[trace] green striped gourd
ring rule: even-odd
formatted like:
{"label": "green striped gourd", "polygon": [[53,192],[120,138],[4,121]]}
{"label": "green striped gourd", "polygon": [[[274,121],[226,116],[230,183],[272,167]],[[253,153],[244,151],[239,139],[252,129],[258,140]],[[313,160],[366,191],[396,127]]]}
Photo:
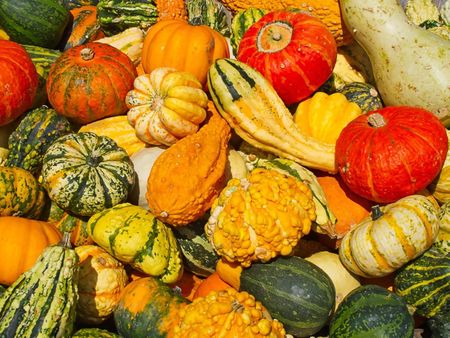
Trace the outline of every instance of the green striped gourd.
{"label": "green striped gourd", "polygon": [[38,218],[41,214],[44,208],[46,201],[45,191],[35,177],[31,173],[24,169],[15,167],[13,168],[0,166],[0,216],[21,216],[34,219]]}
{"label": "green striped gourd", "polygon": [[61,244],[46,248],[33,267],[24,273],[8,288],[0,299],[0,337],[42,338],[53,337],[71,337],[75,319],[76,302],[78,298],[76,281],[78,257],[73,249],[69,248],[69,234],[66,233]]}
{"label": "green striped gourd", "polygon": [[70,12],[57,0],[16,0],[14,1],[0,1],[0,26],[5,30],[12,40],[19,43],[49,48],[55,48],[62,38],[65,29],[70,20]]}
{"label": "green striped gourd", "polygon": [[43,159],[42,175],[43,185],[52,201],[58,204],[64,210],[80,216],[89,216],[123,202],[127,199],[135,180],[135,174],[133,165],[126,151],[115,143],[111,138],[104,136],[99,136],[91,132],[83,132],[81,133],[69,134],[59,138],[47,149]]}
{"label": "green striped gourd", "polygon": [[441,315],[437,315],[433,317],[428,319],[426,322],[426,327],[429,329],[430,333],[429,338],[447,338],[449,337],[450,327],[450,310],[445,313]]}
{"label": "green striped gourd", "polygon": [[106,36],[110,36],[121,32],[130,27],[138,27],[145,31],[157,21],[158,14],[156,6],[152,0],[99,0],[97,7],[97,19],[102,29]]}
{"label": "green striped gourd", "polygon": [[0,298],[5,291],[6,291],[5,286],[4,288],[1,284],[0,287]]}
{"label": "green striped gourd", "polygon": [[438,241],[421,256],[398,271],[395,277],[394,282],[395,292],[404,299],[407,303],[415,308],[417,314],[429,318],[450,311],[450,241]]}
{"label": "green striped gourd", "polygon": [[143,31],[138,27],[131,27],[121,32],[110,37],[105,37],[95,41],[98,42],[108,44],[120,50],[130,58],[134,65],[138,65],[141,59],[142,49],[145,35]]}
{"label": "green striped gourd", "polygon": [[51,49],[30,45],[23,45],[23,46],[29,55],[32,61],[35,66],[38,76],[38,87],[36,95],[33,102],[33,107],[35,108],[39,107],[47,102],[46,81],[48,77],[49,72],[52,65],[61,54],[60,50]]}
{"label": "green striped gourd", "polygon": [[399,296],[380,286],[374,285],[364,285],[350,292],[344,299],[339,306],[331,321],[329,335],[330,338],[380,337],[389,338],[413,338],[414,324],[413,318],[409,312],[405,301]]}
{"label": "green striped gourd", "polygon": [[365,219],[345,235],[339,247],[339,254],[342,262],[348,270],[358,275],[366,277],[379,277],[386,276],[420,255],[431,247],[437,236],[439,229],[438,211],[433,202],[423,195],[410,195],[395,202],[382,207],[375,206],[372,211],[372,215]]}
{"label": "green striped gourd", "polygon": [[240,277],[240,290],[248,292],[264,305],[273,318],[279,320],[284,326],[287,333],[300,337],[305,337],[317,333],[327,322],[334,309],[335,299],[335,289],[332,281],[326,273],[316,265],[296,256],[280,257],[268,263],[254,263],[248,268],[243,270]]}
{"label": "green striped gourd", "polygon": [[268,11],[264,9],[254,8],[252,7],[247,9],[238,11],[234,15],[231,21],[231,29],[230,44],[232,48],[234,55],[237,55],[239,44],[244,34],[248,29],[252,25],[268,12]]}
{"label": "green striped gourd", "polygon": [[90,5],[95,6],[98,4],[98,0],[60,0],[60,1],[66,9],[70,10],[71,9],[83,6],[88,6]]}
{"label": "green striped gourd", "polygon": [[206,0],[202,1],[194,0],[186,0],[185,2],[188,15],[188,21],[193,25],[206,25],[222,34],[223,36],[228,37],[230,36],[230,31],[229,22],[231,19],[231,14],[224,6],[224,5],[217,0]]}
{"label": "green striped gourd", "polygon": [[308,169],[290,160],[281,158],[267,159],[259,158],[251,154],[249,155],[239,152],[245,158],[247,167],[250,171],[256,168],[272,169],[277,171],[294,177],[300,181],[305,183],[310,188],[312,192],[316,215],[314,230],[314,231],[327,234],[331,236],[335,235],[333,226],[338,221],[329,207],[324,192],[315,175]]}
{"label": "green striped gourd", "polygon": [[257,148],[267,151],[280,157],[289,159],[308,167],[332,173],[336,173],[335,154],[334,145],[315,140],[302,134],[295,125],[292,115],[267,79],[263,75],[246,64],[233,59],[223,58],[215,61],[208,70],[208,88],[216,107],[219,112],[240,137]]}
{"label": "green striped gourd", "polygon": [[215,270],[216,264],[219,258],[211,244],[207,238],[204,231],[204,227],[209,217],[209,212],[204,217],[197,221],[186,226],[174,228],[173,232],[183,255],[185,268],[196,275],[206,277],[213,273]]}
{"label": "green striped gourd", "polygon": [[172,230],[146,210],[138,206],[127,203],[122,203],[92,216],[88,221],[87,228],[89,235],[96,243],[121,262],[130,264],[134,268],[148,275],[158,277],[165,283],[174,283],[181,277],[183,270],[182,257]]}
{"label": "green striped gourd", "polygon": [[383,104],[376,88],[372,85],[368,83],[360,82],[352,82],[346,84],[338,89],[337,91],[345,95],[348,100],[355,103],[360,107],[363,112],[367,112],[383,108]]}
{"label": "green striped gourd", "polygon": [[118,334],[108,331],[104,329],[94,328],[82,328],[74,333],[71,338],[121,338]]}
{"label": "green striped gourd", "polygon": [[35,175],[38,174],[41,168],[44,154],[51,144],[60,137],[72,132],[72,128],[68,120],[64,117],[60,115],[53,109],[44,106],[37,108],[26,113],[20,123],[10,136],[8,141],[9,151],[8,157],[4,166],[15,167],[19,167],[27,170]]}

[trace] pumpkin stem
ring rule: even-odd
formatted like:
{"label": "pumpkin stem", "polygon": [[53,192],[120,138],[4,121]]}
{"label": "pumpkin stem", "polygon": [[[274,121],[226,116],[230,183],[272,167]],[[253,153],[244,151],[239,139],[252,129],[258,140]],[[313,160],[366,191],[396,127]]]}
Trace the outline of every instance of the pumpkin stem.
{"label": "pumpkin stem", "polygon": [[89,61],[89,60],[93,59],[93,58],[95,54],[94,50],[90,48],[86,47],[87,48],[83,48],[80,53],[81,58],[85,61]]}
{"label": "pumpkin stem", "polygon": [[70,243],[71,236],[71,232],[64,232],[63,235],[63,237],[59,245],[64,247],[67,248],[72,248],[71,241]]}
{"label": "pumpkin stem", "polygon": [[378,128],[382,127],[386,125],[386,122],[384,118],[381,114],[377,113],[373,113],[375,114],[371,114],[368,118],[368,122],[371,127]]}
{"label": "pumpkin stem", "polygon": [[381,210],[379,205],[372,206],[372,211],[371,216],[372,220],[376,220],[382,216],[383,214],[383,212]]}

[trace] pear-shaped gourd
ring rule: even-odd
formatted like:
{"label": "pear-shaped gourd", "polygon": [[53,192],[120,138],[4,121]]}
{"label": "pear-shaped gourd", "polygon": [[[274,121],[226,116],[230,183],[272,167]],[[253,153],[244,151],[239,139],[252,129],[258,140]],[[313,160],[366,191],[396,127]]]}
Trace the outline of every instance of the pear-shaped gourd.
{"label": "pear-shaped gourd", "polygon": [[344,21],[355,39],[367,53],[371,62],[376,84],[385,105],[401,105],[418,106],[431,111],[437,115],[446,126],[450,126],[450,41],[436,35],[409,22],[400,4],[395,0],[340,0],[341,11]]}

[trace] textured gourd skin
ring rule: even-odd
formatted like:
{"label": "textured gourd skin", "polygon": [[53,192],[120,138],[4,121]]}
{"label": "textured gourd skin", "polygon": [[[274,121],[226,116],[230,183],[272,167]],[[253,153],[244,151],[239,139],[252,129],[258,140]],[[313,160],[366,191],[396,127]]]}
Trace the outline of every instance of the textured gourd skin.
{"label": "textured gourd skin", "polygon": [[80,216],[90,216],[95,213],[111,207],[125,201],[135,181],[135,175],[132,163],[125,150],[119,147],[111,138],[104,136],[98,136],[90,131],[62,136],[50,146],[44,155],[42,173],[43,184],[51,200],[55,202],[64,210]]}
{"label": "textured gourd skin", "polygon": [[180,278],[183,272],[182,258],[175,238],[171,229],[146,210],[128,203],[123,203],[93,215],[88,221],[87,228],[90,237],[100,246],[117,259],[148,275],[158,277],[166,283],[174,283]]}
{"label": "textured gourd skin", "polygon": [[17,167],[8,167],[0,166],[0,216],[23,216],[29,218],[38,218],[41,214],[44,208],[47,199],[44,189],[35,177],[31,173],[24,169]]}
{"label": "textured gourd skin", "polygon": [[86,44],[74,47],[64,52],[52,66],[46,83],[49,102],[58,113],[79,124],[86,124],[103,118],[122,114],[126,112],[125,97],[128,91],[132,89],[134,79],[137,75],[135,67],[129,57],[119,50],[109,45],[95,42],[90,42]]}
{"label": "textured gourd skin", "polygon": [[289,9],[295,9],[306,12],[310,12],[314,16],[320,19],[327,27],[330,30],[339,46],[347,44],[352,41],[351,35],[345,27],[341,18],[339,3],[337,0],[325,0],[315,1],[307,0],[303,1],[295,0],[282,0],[278,1],[262,0],[220,0],[225,6],[235,12],[245,9],[252,8],[257,8],[264,9],[268,11],[284,10]]}
{"label": "textured gourd skin", "polygon": [[209,101],[208,110],[210,115],[209,119],[197,133],[185,137],[162,153],[155,161],[149,176],[146,195],[150,211],[161,220],[175,226],[181,226],[186,225],[200,218],[211,206],[214,200],[225,185],[225,168],[227,160],[228,143],[231,133],[230,128],[224,119],[220,117],[213,104]]}
{"label": "textured gourd skin", "polygon": [[79,298],[77,304],[77,318],[83,323],[94,325],[102,324],[113,312],[119,301],[120,294],[128,283],[128,276],[122,263],[117,260],[100,247],[95,245],[85,245],[74,248],[79,258],[78,290]]}
{"label": "textured gourd skin", "polygon": [[185,2],[184,0],[155,0],[158,16],[157,21],[166,20],[171,20],[176,19],[186,21],[188,17]]}
{"label": "textured gourd skin", "polygon": [[53,226],[49,223],[45,222],[21,217],[7,216],[2,216],[0,219],[0,237],[2,241],[0,245],[0,252],[2,259],[2,263],[0,266],[0,284],[7,285],[13,284],[22,273],[30,269],[35,263],[46,247],[58,243],[61,239],[61,233]]}
{"label": "textured gourd skin", "polygon": [[211,208],[211,215],[205,227],[206,235],[218,254],[233,262],[238,262],[243,266],[248,267],[254,261],[260,260],[266,262],[279,255],[289,255],[301,237],[310,232],[312,222],[316,216],[311,191],[307,185],[292,177],[273,170],[259,168],[255,169],[244,179],[231,179],[214,202]]}
{"label": "textured gourd skin", "polygon": [[5,337],[41,338],[48,337],[71,337],[75,320],[76,303],[78,299],[77,286],[78,258],[74,250],[67,247],[68,233],[63,243],[49,247],[45,250],[31,269],[22,274],[16,282],[7,289],[0,299],[0,336]]}
{"label": "textured gourd skin", "polygon": [[38,75],[35,67],[29,56],[23,47],[16,42],[5,40],[0,40],[0,67],[2,70],[0,73],[0,126],[6,125],[14,120],[31,107],[38,87]]}
{"label": "textured gourd skin", "polygon": [[179,338],[185,337],[194,333],[196,337],[229,337],[244,338],[251,337],[260,338],[264,337],[277,338],[285,337],[286,332],[282,324],[278,320],[273,320],[269,313],[264,306],[251,295],[245,291],[239,292],[232,288],[228,288],[220,291],[212,291],[206,296],[197,298],[191,303],[179,310],[179,318],[171,332],[170,337]]}
{"label": "textured gourd skin", "polygon": [[383,214],[378,218],[372,220],[373,215],[365,219],[343,237],[339,250],[339,254],[342,262],[348,270],[358,275],[366,277],[379,277],[386,276],[420,255],[432,245],[439,231],[439,224],[438,211],[435,206],[427,197],[420,195],[411,195],[380,208]]}
{"label": "textured gourd skin", "polygon": [[135,128],[137,137],[145,143],[153,145],[163,145],[170,146],[180,139],[188,135],[194,134],[206,117],[206,109],[208,102],[208,97],[202,89],[202,85],[193,74],[186,72],[180,72],[173,68],[158,67],[149,74],[144,74],[137,77],[134,82],[134,88],[127,93],[125,100],[129,110],[127,114],[129,123]]}
{"label": "textured gourd skin", "polygon": [[[427,188],[432,194],[434,198],[435,198],[441,203],[450,202],[450,151],[447,151],[446,157],[443,165],[442,166],[441,170],[436,178],[431,183]],[[446,129],[447,136],[449,140],[449,150],[450,148],[450,130]]]}
{"label": "textured gourd skin", "polygon": [[19,167],[27,170],[34,175],[38,174],[41,169],[44,154],[50,145],[58,138],[72,132],[72,126],[66,118],[60,115],[53,109],[43,106],[27,112],[15,130],[11,134],[8,140],[9,152],[5,165],[11,167]]}

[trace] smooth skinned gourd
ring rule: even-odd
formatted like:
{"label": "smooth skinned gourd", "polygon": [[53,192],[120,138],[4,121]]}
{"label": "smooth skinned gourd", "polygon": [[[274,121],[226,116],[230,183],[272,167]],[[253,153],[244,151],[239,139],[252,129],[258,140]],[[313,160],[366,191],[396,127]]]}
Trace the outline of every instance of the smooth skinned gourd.
{"label": "smooth skinned gourd", "polygon": [[419,106],[431,111],[438,116],[445,125],[450,126],[450,41],[440,37],[431,32],[416,26],[408,20],[400,4],[395,0],[369,0],[365,1],[353,0],[342,0],[340,3],[343,19],[355,39],[364,49],[367,53],[371,62],[376,84],[385,105],[402,105]]}

